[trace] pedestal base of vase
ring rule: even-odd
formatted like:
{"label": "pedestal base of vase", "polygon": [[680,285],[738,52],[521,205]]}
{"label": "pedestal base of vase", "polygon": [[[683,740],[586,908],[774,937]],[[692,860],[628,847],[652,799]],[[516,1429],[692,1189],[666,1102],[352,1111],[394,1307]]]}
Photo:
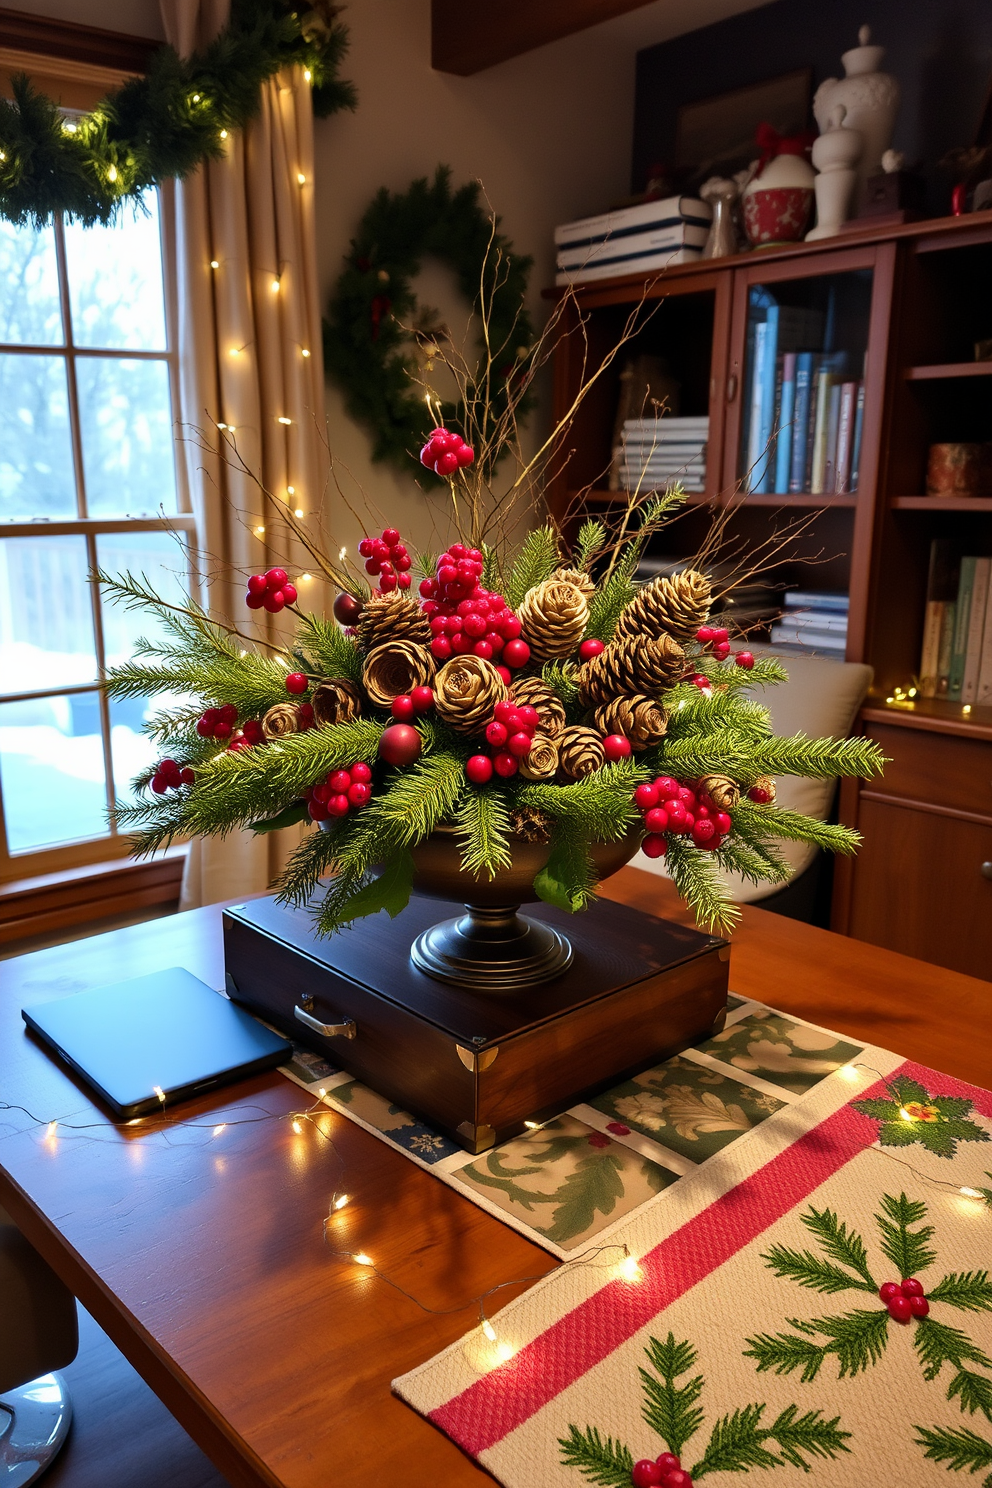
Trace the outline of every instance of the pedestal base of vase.
{"label": "pedestal base of vase", "polygon": [[494,907],[466,905],[467,914],[440,922],[418,936],[411,947],[411,963],[424,973],[447,983],[480,992],[512,992],[557,978],[572,964],[573,950],[567,936],[550,926],[519,914],[517,905]]}

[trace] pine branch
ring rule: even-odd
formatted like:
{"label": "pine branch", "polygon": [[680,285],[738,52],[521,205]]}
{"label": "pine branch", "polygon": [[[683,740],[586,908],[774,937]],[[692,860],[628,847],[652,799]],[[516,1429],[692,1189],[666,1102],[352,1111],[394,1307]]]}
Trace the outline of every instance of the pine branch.
{"label": "pine branch", "polygon": [[362,659],[355,644],[335,623],[312,614],[303,614],[297,643],[314,662],[324,676],[330,679],[343,679],[359,685],[362,679]]}
{"label": "pine branch", "polygon": [[824,1251],[831,1259],[849,1267],[857,1273],[863,1284],[863,1289],[877,1294],[877,1288],[868,1265],[867,1250],[861,1237],[853,1229],[849,1232],[845,1224],[831,1210],[817,1211],[812,1205],[809,1211],[802,1216],[802,1222],[817,1238]]}
{"label": "pine branch", "polygon": [[535,783],[521,787],[518,797],[520,804],[542,810],[554,820],[567,821],[583,832],[588,842],[610,842],[620,840],[637,820],[638,815],[632,799],[636,785],[650,776],[636,760],[630,759],[607,765],[565,786]]}
{"label": "pine branch", "polygon": [[632,581],[639,557],[639,550],[632,547],[606,580],[601,583],[589,602],[589,618],[584,638],[595,638],[607,642],[611,640],[622,612],[637,595],[637,587]]}
{"label": "pine branch", "polygon": [[959,1399],[962,1413],[967,1412],[973,1415],[979,1410],[992,1423],[992,1379],[963,1368],[952,1378],[948,1388],[947,1397],[949,1401],[955,1398]]}
{"label": "pine branch", "polygon": [[[126,571],[119,575],[111,575],[98,568],[91,576],[111,602],[130,612],[137,611],[152,612],[175,642],[179,642],[186,653],[210,654],[230,658],[238,658],[241,649],[230,630],[213,622],[201,607],[188,598],[184,605],[175,605],[163,600],[145,576],[137,577]],[[138,643],[150,653],[160,648],[171,650],[171,643],[143,640]]]}
{"label": "pine branch", "polygon": [[669,839],[666,861],[669,872],[680,895],[695,915],[698,922],[716,934],[729,934],[740,918],[740,909],[731,902],[718,875],[718,866],[714,861],[714,855],[703,851],[684,839],[675,837]]}
{"label": "pine branch", "polygon": [[605,1488],[630,1488],[634,1459],[628,1447],[608,1436],[604,1442],[596,1427],[588,1427],[582,1433],[574,1424],[570,1424],[568,1437],[559,1439],[562,1465],[578,1468],[592,1482]]}
{"label": "pine branch", "polygon": [[277,901],[299,907],[309,902],[320,881],[334,860],[337,850],[336,833],[315,830],[307,835],[290,856],[277,882],[278,890]]}
{"label": "pine branch", "polygon": [[962,1310],[973,1311],[992,1311],[992,1283],[986,1270],[962,1273],[951,1273],[940,1280],[927,1294],[929,1299],[943,1301]]}
{"label": "pine branch", "polygon": [[677,1342],[671,1331],[664,1343],[651,1338],[645,1352],[655,1374],[640,1366],[639,1371],[646,1398],[642,1410],[643,1419],[660,1436],[671,1452],[680,1456],[685,1445],[702,1424],[704,1413],[697,1404],[705,1380],[700,1374],[679,1387],[676,1379],[690,1370],[698,1357],[688,1341]]}
{"label": "pine branch", "polygon": [[726,838],[714,855],[721,868],[727,871],[738,873],[754,884],[787,882],[792,877],[792,868],[774,848],[764,844],[749,844],[739,835]]}
{"label": "pine branch", "polygon": [[575,679],[575,666],[569,662],[550,661],[545,663],[542,669],[542,681],[554,691],[565,707],[567,713],[574,712],[574,716],[578,716],[581,711],[578,688]]}
{"label": "pine branch", "polygon": [[758,839],[773,838],[814,843],[823,849],[850,856],[855,854],[862,840],[860,833],[842,825],[829,823],[772,805],[762,805],[743,799],[730,813],[736,830]]}
{"label": "pine branch", "polygon": [[[836,1355],[839,1365],[839,1378],[860,1373],[879,1360],[886,1346],[889,1315],[885,1309],[871,1311],[859,1310],[843,1315],[809,1320],[788,1319],[789,1324],[800,1331],[803,1337],[781,1333],[773,1335],[763,1334],[746,1340],[751,1347],[743,1355],[756,1359],[758,1372],[773,1368],[778,1375],[789,1374],[801,1367],[803,1383],[814,1380],[828,1355]],[[823,1345],[813,1342],[816,1333],[827,1337],[831,1341]]]}
{"label": "pine branch", "polygon": [[769,1433],[760,1430],[760,1419],[766,1407],[762,1404],[753,1403],[722,1418],[713,1425],[710,1439],[703,1456],[691,1469],[689,1475],[694,1484],[710,1472],[745,1472],[752,1468],[770,1469],[781,1465],[780,1459],[763,1444]]}
{"label": "pine branch", "polygon": [[935,1261],[935,1252],[926,1244],[934,1234],[933,1226],[927,1225],[914,1232],[909,1229],[909,1225],[918,1223],[926,1217],[927,1209],[923,1201],[909,1201],[902,1192],[897,1200],[889,1195],[883,1195],[881,1202],[886,1217],[875,1215],[881,1236],[881,1250],[896,1268],[900,1278],[915,1277]]}
{"label": "pine branch", "polygon": [[927,1380],[935,1379],[946,1362],[960,1369],[968,1362],[992,1369],[992,1360],[981,1350],[960,1330],[941,1323],[929,1316],[918,1321],[914,1336],[914,1346],[917,1352]]}
{"label": "pine branch", "polygon": [[394,919],[408,905],[414,876],[414,862],[408,850],[395,851],[378,874],[358,874],[344,873],[332,882],[315,916],[316,926],[320,934],[328,935],[345,928],[355,920],[385,911]]}
{"label": "pine branch", "polygon": [[151,801],[145,800],[117,807],[112,815],[118,831],[128,834],[129,855],[139,859],[147,857],[158,850],[169,846],[178,838],[188,834],[183,821],[183,800],[178,793],[170,793],[169,797],[157,797]]}
{"label": "pine branch", "polygon": [[707,699],[695,685],[680,686],[663,694],[662,703],[669,715],[668,740],[725,732],[736,739],[741,750],[746,751],[753,741],[768,737],[772,732],[769,711],[766,706],[751,698],[729,690],[717,692]]}
{"label": "pine branch", "polygon": [[546,580],[560,563],[560,555],[557,535],[551,527],[546,525],[530,532],[522,545],[513,567],[505,580],[503,592],[509,606],[516,609],[528,591]]}
{"label": "pine branch", "polygon": [[758,1373],[773,1369],[777,1375],[788,1375],[798,1369],[802,1369],[801,1380],[804,1384],[812,1382],[820,1371],[828,1352],[827,1346],[818,1344],[811,1339],[783,1333],[757,1335],[745,1340],[751,1346],[743,1352],[743,1356],[755,1359]]}
{"label": "pine branch", "polygon": [[810,739],[802,732],[787,738],[772,737],[761,743],[748,763],[754,774],[782,775],[791,774],[807,778],[856,777],[867,779],[883,771],[885,757],[876,742],[863,737]]}
{"label": "pine branch", "polygon": [[919,1433],[915,1443],[925,1449],[924,1457],[939,1462],[946,1462],[949,1470],[961,1472],[966,1469],[973,1473],[992,1466],[992,1444],[967,1428],[921,1427],[917,1425],[914,1429]]}
{"label": "pine branch", "polygon": [[512,862],[512,853],[508,839],[510,831],[510,818],[504,794],[496,790],[470,789],[463,792],[455,811],[455,818],[461,843],[461,864],[463,871],[476,877],[485,874],[492,880],[499,869],[508,868]]}
{"label": "pine branch", "polygon": [[540,899],[570,913],[581,912],[594,902],[598,876],[589,853],[589,838],[578,824],[567,819],[559,819],[553,828],[550,853],[546,864],[534,878],[534,889]]}
{"label": "pine branch", "polygon": [[420,841],[452,814],[464,784],[464,760],[461,755],[439,750],[423,757],[413,767],[397,772],[387,783],[383,792],[364,813],[373,830],[383,827],[389,840],[403,846]]}
{"label": "pine branch", "polygon": [[575,548],[572,555],[572,564],[578,571],[586,571],[607,542],[607,532],[603,523],[594,519],[587,519],[581,526]]}
{"label": "pine branch", "polygon": [[859,1290],[871,1293],[876,1291],[874,1284],[857,1279],[839,1267],[813,1255],[810,1251],[798,1251],[777,1244],[763,1258],[778,1278],[787,1278],[804,1287],[823,1293],[831,1294],[849,1290]]}
{"label": "pine branch", "polygon": [[767,1430],[767,1436],[776,1441],[784,1461],[807,1472],[811,1469],[803,1457],[804,1452],[815,1457],[832,1458],[841,1452],[850,1452],[845,1442],[851,1438],[852,1433],[839,1429],[839,1416],[824,1421],[820,1410],[809,1411],[797,1417],[798,1406],[789,1405]]}

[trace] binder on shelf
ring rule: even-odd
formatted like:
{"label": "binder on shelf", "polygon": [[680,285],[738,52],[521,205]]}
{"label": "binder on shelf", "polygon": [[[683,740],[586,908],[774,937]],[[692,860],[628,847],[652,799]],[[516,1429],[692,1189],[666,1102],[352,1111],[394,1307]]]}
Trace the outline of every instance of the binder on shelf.
{"label": "binder on shelf", "polygon": [[961,691],[961,702],[967,704],[974,704],[977,699],[977,686],[989,588],[990,570],[992,563],[989,557],[979,557],[975,562],[970,612]]}
{"label": "binder on shelf", "polygon": [[677,196],[645,202],[557,226],[554,234],[557,256],[556,284],[564,285],[664,268],[700,258],[712,217],[712,206],[695,197]]}
{"label": "binder on shelf", "polygon": [[814,352],[798,352],[796,360],[796,375],[794,421],[788,490],[792,494],[806,491],[806,457],[808,441],[814,359]]}

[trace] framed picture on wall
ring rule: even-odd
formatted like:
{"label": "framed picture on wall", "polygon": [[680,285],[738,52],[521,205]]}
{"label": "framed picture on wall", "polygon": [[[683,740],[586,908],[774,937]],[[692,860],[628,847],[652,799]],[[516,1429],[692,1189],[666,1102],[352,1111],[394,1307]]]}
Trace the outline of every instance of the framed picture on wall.
{"label": "framed picture on wall", "polygon": [[808,128],[811,104],[812,69],[807,67],[755,84],[682,106],[678,111],[675,165],[701,179],[712,174],[730,174],[745,167],[756,157],[755,133],[760,123],[767,122],[784,134],[795,134]]}

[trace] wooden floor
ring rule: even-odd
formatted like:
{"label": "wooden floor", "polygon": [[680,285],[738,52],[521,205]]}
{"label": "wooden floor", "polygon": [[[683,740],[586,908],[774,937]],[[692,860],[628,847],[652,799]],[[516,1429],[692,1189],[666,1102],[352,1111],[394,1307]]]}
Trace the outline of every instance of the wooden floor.
{"label": "wooden floor", "polygon": [[80,1348],[75,1362],[63,1373],[71,1392],[74,1410],[73,1423],[67,1444],[44,1480],[46,1488],[227,1488],[227,1482],[164,1407],[92,1318],[80,1307]]}

